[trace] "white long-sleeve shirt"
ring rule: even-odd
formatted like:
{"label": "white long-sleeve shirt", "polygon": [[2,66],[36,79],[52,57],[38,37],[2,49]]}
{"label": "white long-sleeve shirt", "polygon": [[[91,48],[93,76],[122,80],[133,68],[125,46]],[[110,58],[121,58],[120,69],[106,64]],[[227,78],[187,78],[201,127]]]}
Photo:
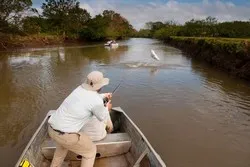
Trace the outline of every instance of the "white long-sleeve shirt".
{"label": "white long-sleeve shirt", "polygon": [[106,127],[113,129],[113,123],[112,123],[110,115],[108,115],[107,119],[103,121],[99,121],[96,116],[92,116],[89,122],[88,122],[81,128],[80,132],[84,132],[92,141],[98,141],[104,139],[107,134]]}
{"label": "white long-sleeve shirt", "polygon": [[48,122],[52,127],[54,129],[59,130],[63,132],[69,132],[67,133],[79,132],[82,127],[90,120],[93,115],[95,115],[98,120],[101,121],[106,120],[109,114],[108,108],[104,107],[103,100],[103,95],[99,94],[95,91],[91,91],[85,90],[82,86],[78,86],[63,102],[60,106],[55,112],[51,114],[51,116],[48,121]]}

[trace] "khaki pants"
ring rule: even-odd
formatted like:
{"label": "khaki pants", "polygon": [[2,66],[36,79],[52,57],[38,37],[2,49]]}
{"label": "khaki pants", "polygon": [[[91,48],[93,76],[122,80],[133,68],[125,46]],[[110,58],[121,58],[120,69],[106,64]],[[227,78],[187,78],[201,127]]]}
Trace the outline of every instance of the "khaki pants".
{"label": "khaki pants", "polygon": [[66,133],[64,134],[60,134],[52,129],[50,126],[48,129],[49,136],[56,141],[57,144],[53,159],[51,165],[51,167],[61,167],[62,164],[67,154],[68,150],[72,151],[73,152],[82,156],[81,167],[93,167],[95,159],[96,153],[96,147],[94,143],[90,140],[88,136],[83,133],[78,133],[70,134]]}

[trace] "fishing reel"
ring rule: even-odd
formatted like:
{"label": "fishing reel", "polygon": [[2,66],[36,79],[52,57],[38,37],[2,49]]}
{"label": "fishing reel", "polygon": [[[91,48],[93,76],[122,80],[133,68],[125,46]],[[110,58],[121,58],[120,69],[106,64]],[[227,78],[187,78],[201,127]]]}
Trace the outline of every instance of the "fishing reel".
{"label": "fishing reel", "polygon": [[108,97],[104,97],[103,100],[103,101],[105,108],[108,102],[109,102],[109,98]]}
{"label": "fishing reel", "polygon": [[[107,104],[111,99],[107,98],[109,97],[105,97],[104,96],[103,101],[105,108]],[[120,84],[116,87],[112,93],[112,96],[116,91],[119,87],[120,87],[121,83],[118,83]]]}

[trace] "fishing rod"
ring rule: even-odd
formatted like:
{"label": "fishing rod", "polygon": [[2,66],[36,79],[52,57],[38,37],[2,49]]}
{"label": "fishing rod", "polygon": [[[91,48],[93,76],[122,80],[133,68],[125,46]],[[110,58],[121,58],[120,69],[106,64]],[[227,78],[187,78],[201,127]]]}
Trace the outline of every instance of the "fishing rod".
{"label": "fishing rod", "polygon": [[[123,78],[113,91],[112,94],[113,95],[118,89],[121,85],[124,80]],[[105,107],[107,106],[105,105],[109,102],[109,98],[108,97],[104,97],[103,102]],[[124,75],[121,77],[124,78]]]}
{"label": "fishing rod", "polygon": [[[109,102],[109,98],[107,97],[106,96],[103,100],[104,106],[107,106],[105,105]],[[113,90],[112,95],[117,91],[120,86],[122,82],[121,82],[117,85],[119,86],[115,86],[117,87]]]}

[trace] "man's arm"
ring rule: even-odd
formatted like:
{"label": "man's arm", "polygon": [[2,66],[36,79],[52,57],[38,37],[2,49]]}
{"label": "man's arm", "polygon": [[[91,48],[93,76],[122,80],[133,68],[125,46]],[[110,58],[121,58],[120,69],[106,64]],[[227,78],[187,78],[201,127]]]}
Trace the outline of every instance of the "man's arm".
{"label": "man's arm", "polygon": [[47,113],[46,117],[50,116],[55,112],[57,111],[55,110],[51,110]]}
{"label": "man's arm", "polygon": [[110,101],[112,97],[112,93],[103,93],[99,95],[103,98],[104,98],[107,97]]}
{"label": "man's arm", "polygon": [[107,119],[109,115],[109,110],[111,110],[112,106],[111,101],[109,101],[106,106],[105,108],[103,104],[103,103],[97,105],[93,107],[92,113],[97,117],[99,121],[103,121]]}
{"label": "man's arm", "polygon": [[108,133],[111,133],[113,130],[113,124],[109,113],[106,124],[106,129]]}

